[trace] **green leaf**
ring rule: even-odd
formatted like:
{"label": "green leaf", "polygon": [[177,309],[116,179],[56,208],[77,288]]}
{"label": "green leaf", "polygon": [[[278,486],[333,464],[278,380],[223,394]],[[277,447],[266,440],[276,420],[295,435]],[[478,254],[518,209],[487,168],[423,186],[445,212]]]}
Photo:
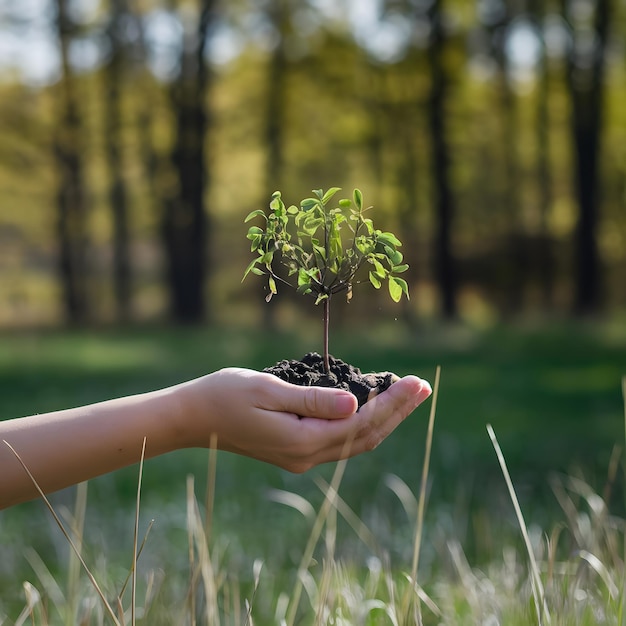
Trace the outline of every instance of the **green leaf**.
{"label": "green leaf", "polygon": [[380,278],[384,278],[386,277],[388,273],[387,271],[381,263],[375,259],[371,259],[373,260],[371,261],[375,268],[375,274],[379,276]]}
{"label": "green leaf", "polygon": [[244,224],[256,217],[262,215],[265,219],[266,217],[265,212],[261,209],[256,209],[249,213],[244,220]]}
{"label": "green leaf", "polygon": [[393,233],[389,232],[377,232],[377,237],[379,242],[390,245],[395,246],[402,246],[402,243],[396,237]]}
{"label": "green leaf", "polygon": [[390,277],[388,285],[389,291],[391,297],[394,302],[399,302],[402,296],[402,289],[400,285],[396,281],[395,277]]}
{"label": "green leaf", "polygon": [[362,210],[363,202],[363,198],[362,193],[359,189],[354,189],[353,195],[354,203],[361,212]]}
{"label": "green leaf", "polygon": [[409,291],[407,282],[404,279],[392,276],[389,279],[389,292],[391,297],[394,302],[399,302],[404,293],[409,300]]}
{"label": "green leaf", "polygon": [[250,248],[251,252],[258,250],[262,242],[262,235],[254,235],[251,239],[251,246]]}
{"label": "green leaf", "polygon": [[325,263],[327,259],[326,258],[326,251],[324,247],[313,243],[313,250],[316,255],[318,255],[321,260],[321,261],[320,265]]}
{"label": "green leaf", "polygon": [[270,204],[270,208],[276,212],[279,212],[285,208],[281,198],[279,194],[273,198]]}
{"label": "green leaf", "polygon": [[256,226],[252,226],[248,231],[247,236],[248,239],[252,239],[256,236],[258,235],[262,235],[264,231],[260,228]]}
{"label": "green leaf", "polygon": [[337,258],[341,256],[342,252],[342,243],[339,229],[333,228],[330,234],[329,239],[329,249],[331,257]]}
{"label": "green leaf", "polygon": [[380,279],[374,272],[370,271],[369,274],[369,280],[372,285],[377,289],[380,289],[381,285],[381,281]]}
{"label": "green leaf", "polygon": [[[345,208],[343,209],[348,208],[351,206],[352,202],[348,199],[340,199],[338,203],[340,207]],[[354,217],[350,219],[356,219]]]}
{"label": "green leaf", "polygon": [[341,212],[337,211],[337,212],[333,214],[332,221],[332,225],[333,229],[337,229],[337,231],[339,231],[342,223],[348,220],[347,219]]}
{"label": "green leaf", "polygon": [[301,209],[304,211],[308,211],[312,209],[318,205],[319,204],[319,200],[312,198],[308,198],[301,201]]}
{"label": "green leaf", "polygon": [[293,215],[295,215],[299,213],[300,211],[298,207],[294,205],[290,205],[287,210],[288,214]]}
{"label": "green leaf", "polygon": [[358,236],[355,241],[355,245],[361,254],[365,256],[369,254],[373,251],[374,247],[372,241],[368,238],[364,236]]}
{"label": "green leaf", "polygon": [[332,197],[342,188],[336,187],[332,187],[324,194],[321,200],[324,205],[328,203]]}
{"label": "green leaf", "polygon": [[329,297],[329,295],[325,293],[319,293],[315,302],[316,305],[325,300]]}
{"label": "green leaf", "polygon": [[274,254],[273,250],[271,251],[265,252],[258,260],[262,263],[269,267],[272,263]]}
{"label": "green leaf", "polygon": [[300,268],[298,271],[298,286],[305,286],[303,285],[309,286],[311,281],[310,282],[310,277],[306,270],[304,268]]}
{"label": "green leaf", "polygon": [[276,283],[274,277],[270,275],[268,281],[269,287],[271,292],[275,294],[277,293]]}
{"label": "green leaf", "polygon": [[402,265],[393,266],[392,271],[395,273],[402,273],[408,270],[410,265],[406,264],[402,264]]}
{"label": "green leaf", "polygon": [[318,228],[324,224],[324,220],[321,218],[317,218],[312,216],[306,219],[302,225],[302,229],[306,235],[310,236],[314,235]]}
{"label": "green leaf", "polygon": [[384,247],[385,253],[391,261],[393,265],[397,265],[401,264],[403,259],[403,255],[400,251],[396,250],[390,246],[386,245]]}
{"label": "green leaf", "polygon": [[263,274],[264,272],[258,268],[256,268],[256,265],[260,262],[260,258],[255,258],[248,266],[245,271],[241,281],[242,283],[250,272],[257,274],[257,270]]}

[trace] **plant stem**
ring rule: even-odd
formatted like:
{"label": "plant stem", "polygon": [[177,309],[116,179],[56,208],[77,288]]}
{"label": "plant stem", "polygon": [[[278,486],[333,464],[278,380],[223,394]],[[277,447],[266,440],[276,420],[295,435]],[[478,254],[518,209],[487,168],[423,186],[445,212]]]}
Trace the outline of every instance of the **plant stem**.
{"label": "plant stem", "polygon": [[330,294],[323,302],[324,310],[324,368],[326,375],[330,374],[329,349],[329,324]]}

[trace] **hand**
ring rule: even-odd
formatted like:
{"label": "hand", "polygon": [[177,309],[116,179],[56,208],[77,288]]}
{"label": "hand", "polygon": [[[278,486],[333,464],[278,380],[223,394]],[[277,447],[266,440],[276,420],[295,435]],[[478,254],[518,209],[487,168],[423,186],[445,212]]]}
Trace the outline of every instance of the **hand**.
{"label": "hand", "polygon": [[414,376],[408,376],[397,381],[387,390],[366,403],[357,413],[357,399],[346,391],[329,388],[295,386],[272,375],[239,368],[227,368],[185,384],[184,394],[188,399],[181,412],[186,418],[187,446],[209,446],[212,434],[217,437],[216,448],[241,454],[270,463],[298,474],[322,463],[356,455],[375,448],[421,403],[431,394],[430,384]]}
{"label": "hand", "polygon": [[357,412],[357,399],[343,390],[315,387],[299,387],[285,382],[270,374],[230,367],[177,386],[80,407],[4,421],[0,421],[0,509],[37,496],[38,492],[15,455],[15,451],[46,493],[107,473],[138,461],[145,440],[147,459],[179,448],[215,445],[219,448],[268,462],[294,472],[303,472],[319,464],[355,455],[374,448],[417,406],[431,394],[430,384],[413,376],[404,377],[368,402]]}

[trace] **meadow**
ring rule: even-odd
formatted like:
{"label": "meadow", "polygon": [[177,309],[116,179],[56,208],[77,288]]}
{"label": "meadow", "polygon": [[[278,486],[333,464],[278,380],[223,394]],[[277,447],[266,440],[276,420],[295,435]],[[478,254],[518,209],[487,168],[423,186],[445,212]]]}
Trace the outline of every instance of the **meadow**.
{"label": "meadow", "polygon": [[[132,467],[51,496],[50,500],[110,606],[108,611],[43,501],[30,502],[0,513],[0,624],[289,624],[626,624],[623,612],[625,507],[623,378],[626,373],[626,325],[622,318],[604,323],[542,323],[484,329],[426,324],[416,331],[380,327],[373,338],[360,330],[333,336],[331,352],[367,371],[392,370],[399,374],[415,373],[434,382],[437,366],[441,373],[429,453],[429,400],[372,453],[296,476],[248,459],[201,450],[179,452],[143,463],[139,513],[136,507],[139,467]],[[0,419],[41,412],[154,389],[233,364],[258,369],[284,358],[297,358],[316,345],[317,338],[296,333],[270,334],[242,328],[149,328],[5,333],[0,342]],[[492,425],[525,520],[520,523],[486,425]],[[128,576],[133,567],[134,539],[141,546],[135,576]]]}

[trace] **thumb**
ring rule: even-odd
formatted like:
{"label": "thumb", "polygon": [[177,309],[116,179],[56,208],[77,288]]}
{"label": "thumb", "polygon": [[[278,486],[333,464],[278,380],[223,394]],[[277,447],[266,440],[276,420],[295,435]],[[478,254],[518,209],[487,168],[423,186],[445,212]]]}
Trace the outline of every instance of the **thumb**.
{"label": "thumb", "polygon": [[356,412],[358,405],[356,397],[349,392],[341,389],[311,386],[311,387],[300,386],[286,383],[281,395],[282,405],[280,409],[297,414],[302,417],[313,417],[325,419],[339,419],[347,417]]}

